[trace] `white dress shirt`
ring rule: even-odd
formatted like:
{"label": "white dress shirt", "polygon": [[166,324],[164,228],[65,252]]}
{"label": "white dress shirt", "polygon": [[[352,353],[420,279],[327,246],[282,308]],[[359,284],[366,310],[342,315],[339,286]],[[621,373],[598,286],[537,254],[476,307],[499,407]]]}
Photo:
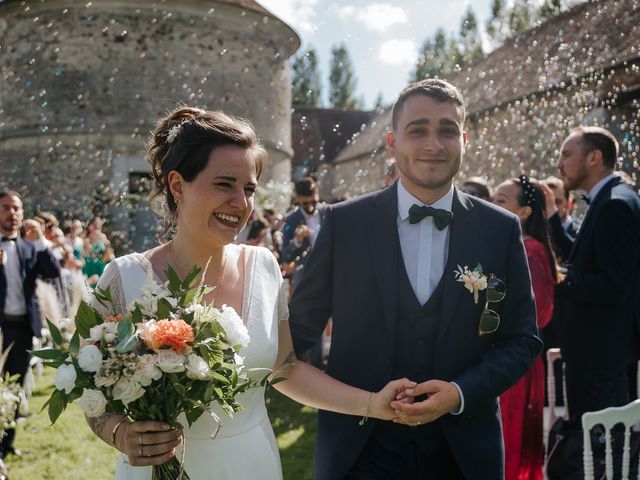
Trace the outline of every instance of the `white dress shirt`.
{"label": "white dress shirt", "polygon": [[[426,205],[409,193],[399,179],[397,188],[398,202],[398,209],[397,224],[401,250],[407,275],[418,300],[424,306],[437,286],[443,274],[447,262],[450,230],[449,225],[442,230],[436,228],[432,217],[426,217],[420,222],[413,224],[409,224],[409,209],[414,204],[452,211],[453,193],[453,186],[446,194],[431,205]],[[464,411],[464,396],[460,387],[456,382],[451,382],[459,392],[461,401],[459,409],[450,413],[457,416]]]}
{"label": "white dress shirt", "polygon": [[319,211],[317,207],[313,214],[308,214],[301,206],[301,210],[304,216],[306,224],[309,228],[311,232],[309,239],[312,247],[314,245],[321,227],[321,216]]}
{"label": "white dress shirt", "polygon": [[[397,222],[400,244],[405,267],[411,285],[421,305],[425,304],[437,286],[443,274],[448,257],[449,227],[439,230],[435,227],[432,217],[426,217],[421,221],[415,224],[409,224],[409,209],[414,204],[421,206],[426,205],[413,196],[406,190],[401,181],[399,181],[397,190],[398,194],[398,213]],[[434,208],[452,210],[453,186],[445,195],[430,206]]]}

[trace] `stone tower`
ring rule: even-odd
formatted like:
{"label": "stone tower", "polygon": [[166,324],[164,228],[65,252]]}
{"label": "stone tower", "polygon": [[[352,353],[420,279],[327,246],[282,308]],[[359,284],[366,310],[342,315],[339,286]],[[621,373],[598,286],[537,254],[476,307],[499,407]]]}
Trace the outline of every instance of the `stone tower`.
{"label": "stone tower", "polygon": [[[270,165],[263,179],[272,186],[288,184],[290,176],[291,132],[289,58],[301,44],[296,32],[253,0],[74,0],[20,1],[8,0],[0,4],[0,188],[14,188],[25,195],[25,208],[51,209],[61,214],[87,216],[105,203],[112,205],[113,225],[133,238],[134,246],[140,246],[140,237],[150,219],[140,194],[149,168],[143,158],[145,141],[156,119],[179,103],[217,109],[252,120],[269,153]],[[286,204],[288,198],[276,199],[276,203]]]}

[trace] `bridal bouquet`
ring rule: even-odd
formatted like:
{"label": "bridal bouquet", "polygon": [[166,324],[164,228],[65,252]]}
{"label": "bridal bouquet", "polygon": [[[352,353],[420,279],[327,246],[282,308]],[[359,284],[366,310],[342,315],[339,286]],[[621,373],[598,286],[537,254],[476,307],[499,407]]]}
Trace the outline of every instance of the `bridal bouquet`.
{"label": "bridal bouquet", "polygon": [[[50,418],[53,424],[68,404],[75,401],[88,417],[96,417],[108,412],[122,413],[133,420],[160,420],[178,428],[178,416],[183,413],[191,426],[205,411],[215,417],[207,405],[216,401],[230,416],[241,408],[235,397],[257,383],[249,380],[238,352],[250,342],[248,331],[234,309],[226,306],[219,309],[203,303],[203,297],[213,289],[197,282],[202,270],[194,268],[182,281],[170,266],[166,273],[168,280],[165,285],[158,285],[150,276],[142,290],[141,297],[132,302],[125,315],[113,315],[105,317],[87,303],[82,302],[75,317],[76,334],[67,342],[55,324],[49,322],[49,330],[56,346],[52,349],[33,351],[34,355],[47,360],[49,365],[56,367],[55,389],[46,404]],[[174,458],[153,469],[153,479],[189,479],[179,460]],[[106,308],[113,309],[110,290],[99,290],[95,292],[95,299]]]}

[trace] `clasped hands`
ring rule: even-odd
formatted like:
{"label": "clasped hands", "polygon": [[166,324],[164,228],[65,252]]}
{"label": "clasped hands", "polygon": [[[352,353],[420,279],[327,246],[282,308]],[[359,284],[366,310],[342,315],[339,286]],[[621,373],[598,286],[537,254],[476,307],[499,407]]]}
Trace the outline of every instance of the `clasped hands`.
{"label": "clasped hands", "polygon": [[[387,420],[410,426],[417,426],[435,421],[440,417],[453,411],[457,411],[460,407],[461,400],[459,391],[452,383],[440,380],[431,380],[418,384],[405,378],[390,382],[381,390],[372,396],[371,417]],[[419,401],[415,398],[426,394],[426,399]]]}

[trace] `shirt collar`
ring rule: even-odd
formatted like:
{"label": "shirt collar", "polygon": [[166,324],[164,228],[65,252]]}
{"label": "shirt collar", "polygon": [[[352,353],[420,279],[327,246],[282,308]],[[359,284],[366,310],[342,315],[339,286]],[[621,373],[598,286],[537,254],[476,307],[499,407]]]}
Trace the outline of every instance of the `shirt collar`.
{"label": "shirt collar", "polygon": [[612,179],[618,176],[616,173],[611,173],[596,183],[589,192],[588,195],[590,202],[593,202],[597,195],[605,185],[607,183]]}
{"label": "shirt collar", "polygon": [[[408,192],[404,186],[401,179],[397,182],[398,209],[398,213],[402,221],[406,221],[409,215],[409,208],[414,204],[421,206],[427,205]],[[453,194],[453,185],[445,195],[429,206],[441,209],[452,210]]]}

